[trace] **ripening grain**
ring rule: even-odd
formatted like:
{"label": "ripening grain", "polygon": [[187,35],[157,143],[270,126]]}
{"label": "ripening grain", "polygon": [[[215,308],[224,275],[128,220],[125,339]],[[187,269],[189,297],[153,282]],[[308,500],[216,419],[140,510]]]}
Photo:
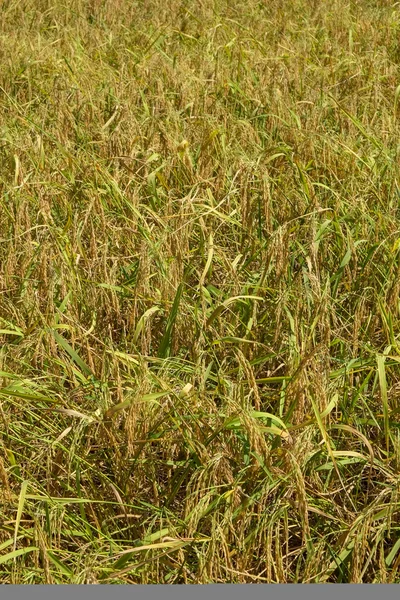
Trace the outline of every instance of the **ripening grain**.
{"label": "ripening grain", "polygon": [[6,0],[0,7],[0,583],[125,583],[400,582],[400,434],[400,207],[399,168],[400,12],[396,4],[374,0],[320,2],[240,0],[164,1]]}

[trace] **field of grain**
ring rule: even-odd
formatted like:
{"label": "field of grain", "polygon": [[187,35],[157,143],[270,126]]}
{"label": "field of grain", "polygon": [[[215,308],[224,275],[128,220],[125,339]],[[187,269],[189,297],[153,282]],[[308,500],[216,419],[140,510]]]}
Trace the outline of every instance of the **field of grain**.
{"label": "field of grain", "polygon": [[0,14],[0,583],[359,583],[400,582],[400,4],[383,0],[257,0],[135,0],[2,0]]}

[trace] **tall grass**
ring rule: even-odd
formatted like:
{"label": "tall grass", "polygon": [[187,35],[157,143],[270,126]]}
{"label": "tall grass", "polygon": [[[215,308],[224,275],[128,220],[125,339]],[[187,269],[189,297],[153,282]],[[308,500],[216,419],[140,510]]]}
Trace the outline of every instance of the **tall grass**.
{"label": "tall grass", "polygon": [[400,582],[400,435],[400,329],[399,49],[400,19],[398,5],[378,0],[318,2],[300,1],[109,1],[4,0],[0,9],[0,429],[0,582],[5,583],[115,583]]}

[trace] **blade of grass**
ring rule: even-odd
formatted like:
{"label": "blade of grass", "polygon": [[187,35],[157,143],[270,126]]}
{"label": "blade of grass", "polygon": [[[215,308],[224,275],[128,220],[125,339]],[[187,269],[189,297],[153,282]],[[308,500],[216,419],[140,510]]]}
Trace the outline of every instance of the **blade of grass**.
{"label": "blade of grass", "polygon": [[50,330],[50,331],[57,342],[62,349],[67,352],[67,353],[75,363],[81,370],[86,376],[92,376],[94,375],[91,370],[81,358],[77,352],[73,349],[63,336],[61,336],[58,332],[54,330]]}
{"label": "blade of grass", "polygon": [[15,550],[1,557],[0,558],[0,565],[7,563],[8,561],[15,560],[17,557],[25,555],[32,552],[40,550],[38,549],[40,548],[33,546],[29,547],[27,547],[17,550]]}
{"label": "blade of grass", "polygon": [[168,319],[165,332],[161,340],[159,347],[157,356],[160,358],[167,358],[170,354],[172,339],[173,330],[177,316],[182,295],[184,287],[182,282],[178,287],[171,311]]}
{"label": "blade of grass", "polygon": [[22,483],[19,498],[16,519],[14,537],[14,544],[13,549],[15,553],[16,547],[19,527],[22,516],[23,510],[25,503],[27,489],[29,482],[25,480]]}
{"label": "blade of grass", "polygon": [[388,454],[389,452],[390,431],[388,397],[387,388],[386,372],[385,367],[385,361],[386,357],[381,355],[377,355],[377,361],[378,373],[381,395],[381,399],[383,408],[384,426],[384,431],[386,446],[386,450]]}

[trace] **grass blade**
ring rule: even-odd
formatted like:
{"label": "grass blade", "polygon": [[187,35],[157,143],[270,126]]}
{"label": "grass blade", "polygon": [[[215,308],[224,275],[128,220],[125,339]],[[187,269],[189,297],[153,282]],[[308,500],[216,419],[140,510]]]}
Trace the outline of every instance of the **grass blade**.
{"label": "grass blade", "polygon": [[8,561],[15,560],[17,557],[25,555],[32,552],[40,550],[38,549],[40,548],[33,546],[29,547],[27,547],[17,550],[15,550],[1,557],[0,558],[0,565],[7,563]]}
{"label": "grass blade", "polygon": [[177,316],[182,295],[184,287],[184,283],[181,283],[178,288],[170,314],[167,323],[165,332],[161,340],[159,347],[157,356],[160,358],[167,358],[170,354],[172,339],[173,330]]}
{"label": "grass blade", "polygon": [[86,376],[92,376],[94,375],[91,370],[81,358],[78,354],[62,336],[55,330],[51,330],[52,334],[61,348],[70,356],[73,361],[81,370]]}
{"label": "grass blade", "polygon": [[14,539],[14,544],[13,549],[16,550],[16,547],[19,527],[22,516],[26,495],[27,489],[29,482],[27,481],[23,481],[19,497],[15,526]]}
{"label": "grass blade", "polygon": [[381,398],[383,409],[384,427],[384,431],[386,446],[386,451],[389,452],[390,429],[389,416],[389,407],[388,402],[387,383],[386,376],[385,361],[386,357],[378,354],[377,359],[378,375],[380,387],[381,394]]}

